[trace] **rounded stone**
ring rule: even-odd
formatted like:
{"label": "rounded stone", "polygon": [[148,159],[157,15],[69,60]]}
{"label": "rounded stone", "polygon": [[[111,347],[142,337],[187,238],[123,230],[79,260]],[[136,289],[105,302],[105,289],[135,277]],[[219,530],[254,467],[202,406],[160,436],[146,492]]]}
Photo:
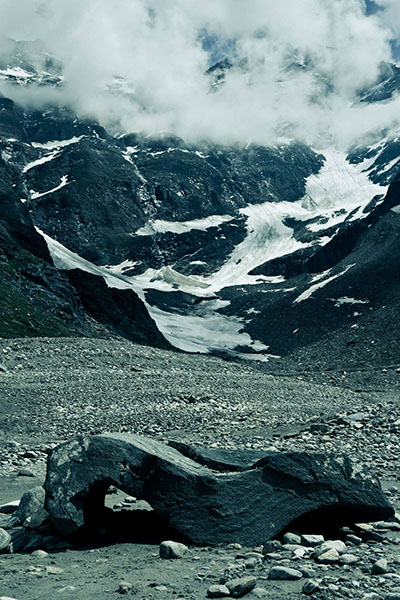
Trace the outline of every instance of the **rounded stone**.
{"label": "rounded stone", "polygon": [[297,580],[303,577],[302,571],[288,567],[280,566],[275,566],[270,569],[269,574],[269,579],[274,580]]}
{"label": "rounded stone", "polygon": [[4,550],[10,545],[11,541],[11,537],[9,533],[4,529],[0,528],[0,552]]}
{"label": "rounded stone", "polygon": [[173,559],[182,558],[184,554],[188,551],[188,547],[182,543],[171,541],[165,541],[160,544],[159,553],[161,558],[166,559]]}

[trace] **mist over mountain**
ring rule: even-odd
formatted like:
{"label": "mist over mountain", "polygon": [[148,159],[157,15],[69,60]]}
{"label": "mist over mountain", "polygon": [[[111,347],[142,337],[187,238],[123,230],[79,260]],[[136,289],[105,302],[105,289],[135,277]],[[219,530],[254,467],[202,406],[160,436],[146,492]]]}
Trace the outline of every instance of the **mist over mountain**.
{"label": "mist over mountain", "polygon": [[[266,360],[323,344],[330,348],[329,361],[335,360],[335,347],[343,347],[341,356],[369,356],[368,340],[377,337],[384,323],[388,343],[375,360],[397,360],[399,349],[396,330],[399,217],[398,174],[400,163],[400,69],[393,54],[399,20],[394,2],[334,1],[245,1],[137,0],[129,2],[36,1],[29,3],[1,1],[0,35],[0,131],[3,210],[3,264],[0,268],[4,304],[12,292],[22,315],[10,321],[10,334],[65,331],[65,321],[72,332],[114,335],[188,351]],[[16,240],[14,224],[10,251],[8,213],[24,216],[20,225],[25,237],[45,240],[49,254],[44,257]],[[25,319],[27,297],[39,311],[34,320]]]}
{"label": "mist over mountain", "polygon": [[[4,56],[9,46],[8,38],[31,43],[31,50],[36,50],[36,64],[46,55],[48,72],[62,76],[57,89],[29,85],[16,89],[3,82],[0,88],[4,94],[23,104],[39,107],[51,102],[71,106],[79,115],[96,119],[113,134],[140,131],[151,135],[168,132],[195,143],[206,140],[216,143],[248,143],[273,144],[283,138],[293,138],[320,147],[333,143],[342,148],[347,147],[356,139],[378,128],[391,127],[398,121],[400,102],[397,96],[384,104],[372,107],[358,102],[360,91],[372,85],[379,76],[382,62],[391,60],[391,42],[400,19],[394,2],[379,2],[379,11],[369,16],[362,0],[335,1],[307,0],[301,3],[295,1],[227,0],[198,2],[194,0],[111,2],[107,0],[69,1],[34,0],[29,2],[1,0],[0,51]],[[234,65],[225,73],[224,84],[215,88],[209,67],[223,57]]]}

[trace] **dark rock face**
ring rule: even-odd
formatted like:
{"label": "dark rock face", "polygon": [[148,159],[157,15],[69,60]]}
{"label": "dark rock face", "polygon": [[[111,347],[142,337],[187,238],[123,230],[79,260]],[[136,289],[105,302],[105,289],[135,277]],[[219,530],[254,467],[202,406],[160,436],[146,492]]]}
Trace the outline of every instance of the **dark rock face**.
{"label": "dark rock face", "polygon": [[294,520],[308,513],[325,510],[327,519],[331,513],[339,523],[385,519],[395,514],[382,492],[378,481],[371,479],[345,456],[297,453],[259,453],[259,459],[249,463],[249,456],[239,454],[236,458],[216,452],[212,468],[205,466],[204,461],[209,463],[211,450],[207,450],[203,461],[201,448],[195,450],[196,461],[162,443],[135,435],[106,434],[89,437],[79,436],[57,447],[49,457],[46,483],[46,506],[56,530],[63,535],[74,534],[86,525],[99,526],[104,510],[104,495],[110,485],[114,485],[126,492],[147,501],[159,515],[188,540],[196,544],[216,544],[224,542],[238,542],[249,545],[264,542],[281,532]]}
{"label": "dark rock face", "polygon": [[105,324],[117,333],[131,340],[153,344],[163,347],[171,347],[159,331],[155,323],[149,314],[144,304],[133,290],[112,288],[108,287],[103,278],[96,275],[76,269],[67,272],[68,279],[77,292],[84,308],[99,322]]}
{"label": "dark rock face", "polygon": [[40,336],[89,334],[93,333],[87,319],[88,314],[107,329],[133,340],[165,347],[169,345],[158,330],[143,303],[133,291],[109,289],[102,278],[79,271],[74,271],[67,274],[60,272],[54,267],[44,238],[36,231],[28,207],[19,199],[23,193],[20,172],[0,157],[0,309],[3,317],[0,323],[0,337],[8,337],[30,335]]}

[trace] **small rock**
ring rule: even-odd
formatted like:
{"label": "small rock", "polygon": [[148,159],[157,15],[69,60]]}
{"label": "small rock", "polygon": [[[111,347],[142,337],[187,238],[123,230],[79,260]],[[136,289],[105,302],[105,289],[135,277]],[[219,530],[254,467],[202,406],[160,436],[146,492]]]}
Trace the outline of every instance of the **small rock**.
{"label": "small rock", "polygon": [[253,589],[248,597],[250,599],[261,599],[270,598],[269,592],[266,588],[260,587],[259,588],[258,586]]}
{"label": "small rock", "polygon": [[259,559],[255,558],[250,558],[245,561],[245,565],[246,569],[253,570],[251,569],[256,569],[258,565],[259,565],[261,561]]}
{"label": "small rock", "polygon": [[316,572],[312,567],[304,566],[300,566],[299,569],[302,573],[304,578],[305,577],[308,578],[312,578],[316,576],[317,573]]}
{"label": "small rock", "polygon": [[132,590],[133,586],[133,584],[127,581],[121,581],[119,585],[118,592],[123,595],[126,594],[127,594]]}
{"label": "small rock", "polygon": [[231,597],[236,598],[240,598],[244,596],[252,590],[256,585],[257,580],[253,577],[243,577],[245,578],[234,579],[227,582],[226,586],[230,593]]}
{"label": "small rock", "polygon": [[358,558],[358,557],[352,554],[342,554],[340,557],[340,563],[346,565],[352,565],[357,563],[359,559]]}
{"label": "small rock", "polygon": [[376,592],[372,592],[364,595],[361,599],[362,600],[380,600],[380,598],[379,594],[375,593]]}
{"label": "small rock", "polygon": [[295,544],[300,545],[301,543],[301,536],[298,535],[293,533],[288,532],[283,535],[283,544]]}
{"label": "small rock", "polygon": [[369,523],[355,523],[354,526],[354,528],[358,531],[365,533],[374,531],[374,527]]}
{"label": "small rock", "polygon": [[216,584],[210,586],[207,591],[207,597],[210,598],[218,598],[230,596],[230,592],[228,588],[224,585],[220,585]]}
{"label": "small rock", "polygon": [[269,573],[268,578],[272,580],[297,580],[302,578],[303,576],[302,572],[299,570],[287,567],[281,566],[275,566],[270,569]]}
{"label": "small rock", "polygon": [[320,591],[321,588],[317,582],[311,579],[307,581],[303,585],[302,589],[302,593],[306,594],[307,595],[311,595]]}
{"label": "small rock", "polygon": [[45,551],[40,549],[37,549],[31,553],[31,556],[41,559],[50,558],[49,554]]}
{"label": "small rock", "polygon": [[335,549],[339,554],[343,554],[346,551],[347,547],[346,547],[345,543],[340,540],[329,540],[325,542],[316,550],[316,555],[317,557],[322,554],[331,549]]}
{"label": "small rock", "polygon": [[346,537],[346,542],[350,543],[354,545],[358,546],[362,543],[362,539],[354,534],[348,534]]}
{"label": "small rock", "polygon": [[4,529],[0,528],[0,552],[1,552],[6,549],[10,545],[11,541],[11,537],[9,533]]}
{"label": "small rock", "polygon": [[379,558],[373,565],[371,570],[371,574],[375,575],[384,574],[388,572],[388,564],[386,559],[384,558]]}
{"label": "small rock", "polygon": [[15,513],[15,517],[26,527],[33,528],[39,527],[48,517],[48,512],[44,509],[45,491],[42,486],[38,486],[23,494],[17,510]]}
{"label": "small rock", "polygon": [[28,469],[19,469],[17,474],[18,476],[33,477],[33,478],[35,477],[35,473],[32,471]]}
{"label": "small rock", "polygon": [[333,548],[331,548],[319,556],[317,557],[317,561],[321,563],[322,564],[334,564],[338,563],[339,559],[339,553]]}
{"label": "small rock", "polygon": [[305,534],[301,536],[301,541],[302,545],[307,546],[315,547],[321,545],[324,541],[324,536],[321,535]]}
{"label": "small rock", "polygon": [[62,568],[53,566],[47,566],[46,569],[47,574],[52,575],[59,575],[59,574],[63,573],[64,570]]}
{"label": "small rock", "polygon": [[262,551],[264,555],[272,552],[281,550],[282,546],[281,542],[277,540],[270,540],[266,542],[265,543]]}
{"label": "small rock", "polygon": [[17,500],[4,504],[0,506],[0,513],[6,514],[10,514],[14,513],[17,509],[20,502],[19,500]]}
{"label": "small rock", "polygon": [[180,558],[188,551],[188,547],[184,544],[172,541],[165,541],[160,544],[159,553],[161,558],[165,559]]}

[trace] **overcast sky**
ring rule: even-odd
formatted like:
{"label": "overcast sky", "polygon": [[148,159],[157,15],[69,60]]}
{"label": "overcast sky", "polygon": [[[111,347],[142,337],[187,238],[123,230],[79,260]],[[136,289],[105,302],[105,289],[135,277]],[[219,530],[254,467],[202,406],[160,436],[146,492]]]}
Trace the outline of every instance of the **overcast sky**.
{"label": "overcast sky", "polygon": [[[114,132],[141,131],[149,133],[168,131],[194,141],[205,139],[223,143],[240,142],[274,143],[282,136],[294,137],[321,147],[331,137],[341,146],[346,146],[355,138],[376,127],[392,125],[400,113],[399,100],[373,107],[354,107],[357,91],[373,84],[378,75],[380,62],[392,60],[400,30],[400,0],[394,0],[277,0],[22,0],[0,0],[0,34],[20,40],[42,39],[49,51],[64,62],[65,84],[58,101],[71,103],[79,113],[94,116]],[[210,94],[210,79],[203,74],[213,60],[225,54],[246,67],[232,69],[227,75],[225,84]],[[124,83],[120,94],[110,90],[110,84],[116,77]],[[25,91],[23,101],[32,100],[33,91]]]}

